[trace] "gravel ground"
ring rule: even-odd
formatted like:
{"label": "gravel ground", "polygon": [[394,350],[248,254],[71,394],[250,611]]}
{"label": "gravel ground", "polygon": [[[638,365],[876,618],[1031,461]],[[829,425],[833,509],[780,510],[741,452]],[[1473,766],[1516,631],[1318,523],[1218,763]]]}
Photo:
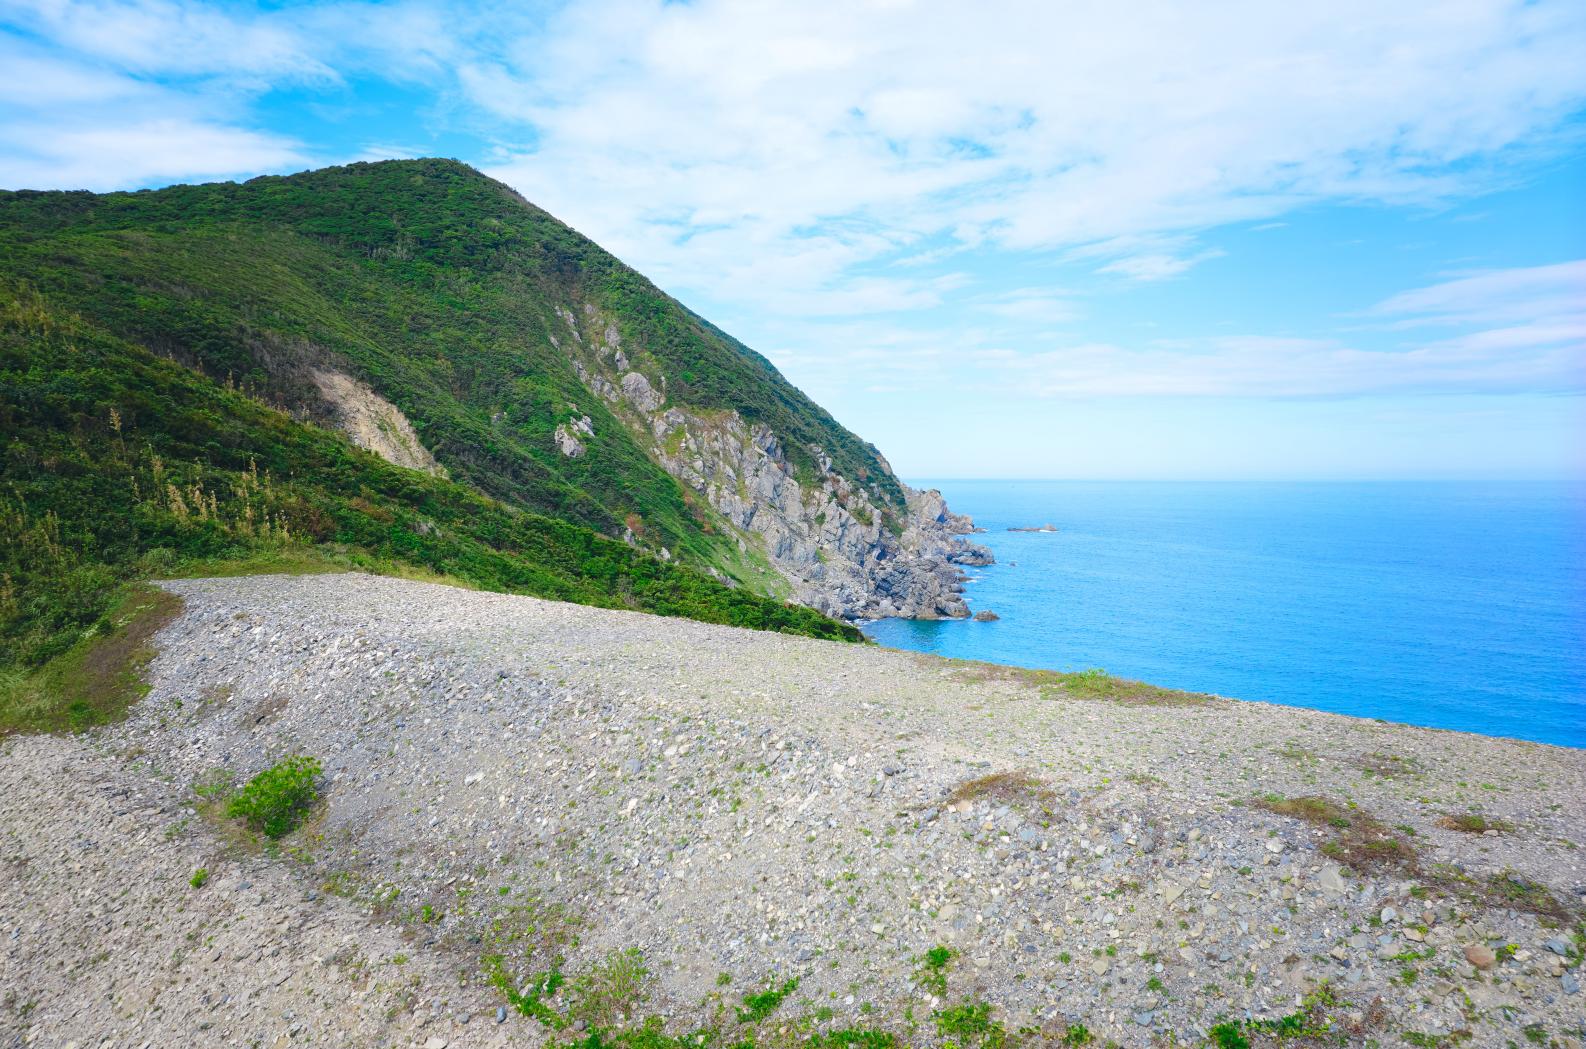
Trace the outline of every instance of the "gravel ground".
{"label": "gravel ground", "polygon": [[[921,1046],[938,1043],[937,1011],[983,1000],[1006,1027],[1052,1042],[1075,1024],[1122,1046],[1203,1044],[1214,1024],[1291,1015],[1324,985],[1334,1001],[1312,1013],[1347,1044],[1580,1045],[1586,1014],[1577,923],[1586,895],[1586,752],[1230,700],[1161,706],[1082,698],[993,670],[911,654],[350,574],[171,582],[188,610],[160,636],[150,692],[127,723],[83,739],[15,739],[0,752],[0,1045],[540,1044],[546,1033],[483,981],[482,959],[497,954],[515,986],[562,955],[573,984],[550,1004],[578,1019],[577,979],[621,951],[640,950],[650,974],[643,993],[606,1010],[602,1025],[657,1014],[679,1031],[754,992],[798,978],[770,1033],[866,1026]],[[193,787],[250,775],[289,754],[313,754],[325,764],[326,801],[306,828],[267,850],[219,817]],[[1351,869],[1320,849],[1340,832],[1250,804],[1277,797],[1328,797],[1360,828],[1369,814],[1407,843],[1414,866]],[[1486,879],[1503,873],[1545,886],[1571,916],[1560,925],[1493,900]],[[1501,829],[1471,835],[1439,824],[1474,810]],[[921,959],[938,944],[954,951],[941,985]],[[199,865],[214,872],[202,890],[187,883]]]}

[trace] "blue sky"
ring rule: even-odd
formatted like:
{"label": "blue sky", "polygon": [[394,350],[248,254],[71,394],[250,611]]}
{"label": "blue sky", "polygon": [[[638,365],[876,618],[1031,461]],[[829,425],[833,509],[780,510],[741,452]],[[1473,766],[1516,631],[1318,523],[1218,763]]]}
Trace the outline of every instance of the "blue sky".
{"label": "blue sky", "polygon": [[0,2],[0,186],[107,190],[277,173],[356,159],[454,155],[513,185],[767,356],[846,424],[879,445],[904,476],[1225,478],[1586,477],[1586,7],[1575,1],[1345,0],[1325,5],[1218,3],[697,2],[634,0],[484,7],[433,2],[201,4],[173,0]]}

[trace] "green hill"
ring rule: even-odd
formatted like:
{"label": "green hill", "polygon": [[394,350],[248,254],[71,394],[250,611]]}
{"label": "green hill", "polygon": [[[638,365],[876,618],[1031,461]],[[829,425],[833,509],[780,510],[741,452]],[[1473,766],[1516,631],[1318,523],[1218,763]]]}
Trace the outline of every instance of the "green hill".
{"label": "green hill", "polygon": [[[639,515],[646,543],[749,583],[754,568],[741,565],[737,544],[716,535],[708,508],[697,506],[580,380],[555,334],[567,328],[557,313],[579,304],[613,318],[630,345],[642,346],[652,373],[665,377],[670,400],[697,409],[728,409],[777,432],[796,465],[811,468],[811,445],[825,450],[838,474],[865,481],[891,513],[903,510],[901,488],[876,453],[791,385],[766,360],[712,327],[590,241],[480,173],[454,161],[424,160],[353,165],[285,177],[108,195],[27,192],[0,194],[0,269],[35,286],[48,299],[121,338],[272,403],[298,411],[318,400],[309,371],[329,367],[366,383],[398,408],[450,476],[502,501],[621,536],[629,515]],[[592,417],[591,454],[569,459],[556,451],[553,429],[576,414]]]}
{"label": "green hill", "polygon": [[[642,429],[591,392],[565,348],[572,309],[614,325],[667,397],[699,417],[724,411],[777,432],[796,471],[842,473],[891,519],[904,514],[904,492],[876,452],[799,393],[764,360],[703,321],[583,237],[471,169],[450,161],[358,165],[282,178],[121,194],[0,192],[0,670],[13,684],[96,630],[127,580],[236,565],[343,565],[435,573],[487,588],[826,637],[858,638],[853,628],[779,599],[781,580],[761,552],[660,464]],[[372,407],[374,444],[414,444],[420,470],[397,465],[352,444],[333,389],[352,390]],[[578,424],[579,455],[559,450],[558,428]]]}

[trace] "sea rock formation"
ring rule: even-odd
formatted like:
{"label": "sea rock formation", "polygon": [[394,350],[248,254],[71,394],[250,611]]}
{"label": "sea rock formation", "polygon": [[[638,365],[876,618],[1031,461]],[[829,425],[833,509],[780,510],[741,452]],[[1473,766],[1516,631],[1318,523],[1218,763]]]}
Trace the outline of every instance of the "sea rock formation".
{"label": "sea rock formation", "polygon": [[776,433],[733,410],[704,412],[670,402],[666,395],[664,375],[644,375],[642,350],[624,345],[616,324],[588,303],[580,312],[558,311],[570,338],[557,341],[571,353],[579,379],[640,437],[663,467],[708,504],[738,536],[740,550],[758,553],[788,582],[792,599],[831,615],[847,618],[965,618],[971,614],[961,594],[966,577],[960,566],[992,563],[990,550],[961,538],[975,529],[972,520],[949,509],[940,491],[904,488],[903,512],[888,509],[877,496],[836,471],[823,449],[809,448],[815,469],[800,469]]}

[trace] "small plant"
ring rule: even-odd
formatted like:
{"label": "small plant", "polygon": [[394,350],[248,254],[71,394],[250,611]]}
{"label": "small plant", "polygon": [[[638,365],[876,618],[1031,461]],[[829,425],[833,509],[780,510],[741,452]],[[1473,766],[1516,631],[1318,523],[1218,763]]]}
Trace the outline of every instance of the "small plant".
{"label": "small plant", "polygon": [[954,955],[952,949],[939,945],[926,952],[923,961],[923,965],[917,978],[920,985],[938,996],[945,996],[947,991],[947,977],[948,967]]}
{"label": "small plant", "polygon": [[946,804],[953,805],[962,802],[971,802],[983,799],[1013,805],[1040,808],[1050,803],[1053,797],[1051,789],[1045,782],[1025,771],[1013,771],[990,774],[960,783],[947,797]]}
{"label": "small plant", "polygon": [[1083,1023],[1075,1023],[1068,1026],[1061,1043],[1066,1046],[1076,1047],[1090,1045],[1094,1040],[1094,1036]]}
{"label": "small plant", "polygon": [[209,879],[210,873],[206,867],[200,867],[195,870],[189,880],[190,886],[195,890],[203,887]]}
{"label": "small plant", "polygon": [[1225,1022],[1214,1026],[1210,1029],[1209,1034],[1214,1044],[1220,1049],[1250,1049],[1251,1043],[1242,1031],[1239,1024],[1231,1022]]}
{"label": "small plant", "polygon": [[1500,819],[1490,819],[1474,812],[1458,814],[1447,814],[1438,820],[1438,825],[1443,828],[1469,834],[1484,834],[1488,831],[1506,833],[1513,830],[1513,824]]}
{"label": "small plant", "polygon": [[568,986],[573,1002],[568,1011],[569,1020],[585,1022],[590,1028],[599,1029],[610,1026],[620,1017],[630,1014],[645,999],[644,984],[649,974],[641,951],[634,947],[624,951],[613,951],[602,961],[574,978]]}
{"label": "small plant", "polygon": [[545,999],[553,997],[565,981],[558,961],[546,972],[533,978],[520,990],[507,968],[505,961],[501,955],[490,955],[480,959],[487,979],[521,1015],[537,1019],[554,1030],[561,1030],[566,1021],[545,1003]]}
{"label": "small plant", "polygon": [[797,988],[799,981],[796,977],[788,980],[779,986],[774,985],[762,992],[744,997],[745,1008],[737,1010],[737,1021],[742,1024],[756,1024],[775,1011],[788,996]]}
{"label": "small plant", "polygon": [[992,1005],[982,1002],[963,1004],[935,1012],[933,1018],[938,1034],[945,1038],[975,1038],[986,1044],[1000,1044],[1004,1035],[1003,1024],[991,1018]]}
{"label": "small plant", "polygon": [[228,802],[225,812],[227,818],[244,818],[250,827],[273,839],[279,838],[295,829],[319,797],[316,781],[323,771],[319,760],[294,755],[252,777]]}

